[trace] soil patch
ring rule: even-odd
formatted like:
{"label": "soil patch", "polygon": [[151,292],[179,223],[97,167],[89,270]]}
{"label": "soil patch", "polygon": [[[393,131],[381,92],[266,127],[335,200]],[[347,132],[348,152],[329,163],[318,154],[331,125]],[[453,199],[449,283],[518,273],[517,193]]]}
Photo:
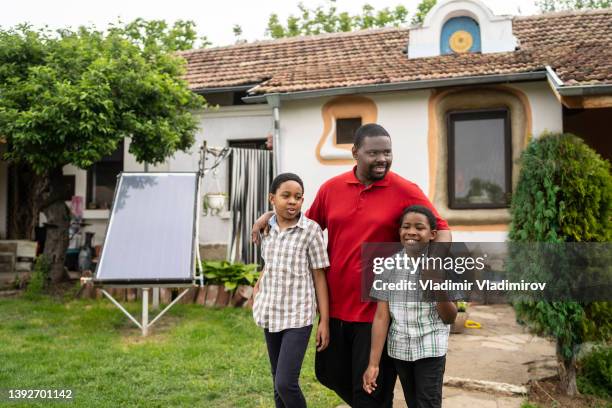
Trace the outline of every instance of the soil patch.
{"label": "soil patch", "polygon": [[529,384],[529,402],[535,404],[539,407],[546,408],[557,408],[561,407],[582,408],[605,408],[612,407],[612,401],[608,401],[591,396],[585,395],[577,395],[572,397],[565,395],[561,389],[558,376],[544,380],[536,381],[532,380]]}

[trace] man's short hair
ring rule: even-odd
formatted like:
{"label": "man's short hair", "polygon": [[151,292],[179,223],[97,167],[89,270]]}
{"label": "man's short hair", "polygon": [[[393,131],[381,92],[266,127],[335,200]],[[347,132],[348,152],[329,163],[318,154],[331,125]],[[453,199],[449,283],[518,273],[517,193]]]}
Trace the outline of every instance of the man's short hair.
{"label": "man's short hair", "polygon": [[354,145],[357,149],[360,147],[366,137],[370,137],[383,136],[390,137],[389,133],[384,129],[381,125],[373,123],[368,123],[370,124],[365,124],[361,126],[355,131],[354,140]]}

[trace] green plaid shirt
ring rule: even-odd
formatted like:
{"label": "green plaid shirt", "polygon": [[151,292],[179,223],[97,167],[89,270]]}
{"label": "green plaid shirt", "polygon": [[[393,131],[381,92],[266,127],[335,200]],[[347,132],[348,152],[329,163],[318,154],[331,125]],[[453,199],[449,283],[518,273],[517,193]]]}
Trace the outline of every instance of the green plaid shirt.
{"label": "green plaid shirt", "polygon": [[[371,289],[370,296],[375,299],[388,302],[391,318],[387,342],[388,355],[393,358],[405,361],[414,361],[425,358],[444,356],[447,352],[450,326],[444,323],[439,316],[434,302],[415,301],[418,295],[411,291],[403,290],[377,290]],[[420,290],[419,284],[420,270],[411,275],[410,270],[399,269],[392,269],[374,277],[382,283],[397,282],[404,280],[416,282],[416,287]]]}

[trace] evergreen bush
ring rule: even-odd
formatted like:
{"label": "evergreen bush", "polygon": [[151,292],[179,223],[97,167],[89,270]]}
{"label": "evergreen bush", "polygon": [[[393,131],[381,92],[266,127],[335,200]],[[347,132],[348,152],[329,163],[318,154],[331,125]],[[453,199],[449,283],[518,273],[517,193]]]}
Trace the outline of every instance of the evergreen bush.
{"label": "evergreen bush", "polygon": [[[612,177],[610,173],[610,164],[574,135],[546,133],[531,141],[521,156],[521,170],[518,183],[512,200],[511,211],[512,220],[509,237],[512,242],[609,242],[612,237],[611,218],[612,204]],[[556,339],[561,381],[570,396],[577,392],[576,379],[576,354],[578,346],[587,340],[610,341],[612,306],[607,302],[582,303],[578,302],[521,302],[515,304],[518,317],[540,334],[550,336]],[[582,271],[572,271],[578,275]]]}

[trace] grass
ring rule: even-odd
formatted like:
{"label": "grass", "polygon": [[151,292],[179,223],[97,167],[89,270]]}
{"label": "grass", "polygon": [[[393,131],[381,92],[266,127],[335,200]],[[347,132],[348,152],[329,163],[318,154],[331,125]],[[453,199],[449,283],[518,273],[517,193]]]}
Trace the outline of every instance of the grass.
{"label": "grass", "polygon": [[[180,407],[184,406],[225,407],[274,407],[269,363],[262,332],[253,322],[250,311],[241,309],[208,309],[195,305],[176,305],[153,326],[149,337],[143,338],[139,330],[117,309],[107,301],[73,301],[62,303],[46,298],[35,300],[18,299],[0,300],[0,387],[6,397],[6,389],[73,389],[73,402],[68,405],[88,407]],[[342,402],[337,396],[318,383],[314,375],[314,339],[311,340],[302,371],[301,386],[310,407],[335,407]],[[11,407],[59,405],[49,401],[10,403]],[[127,306],[134,316],[139,314],[139,304],[134,303]]]}

